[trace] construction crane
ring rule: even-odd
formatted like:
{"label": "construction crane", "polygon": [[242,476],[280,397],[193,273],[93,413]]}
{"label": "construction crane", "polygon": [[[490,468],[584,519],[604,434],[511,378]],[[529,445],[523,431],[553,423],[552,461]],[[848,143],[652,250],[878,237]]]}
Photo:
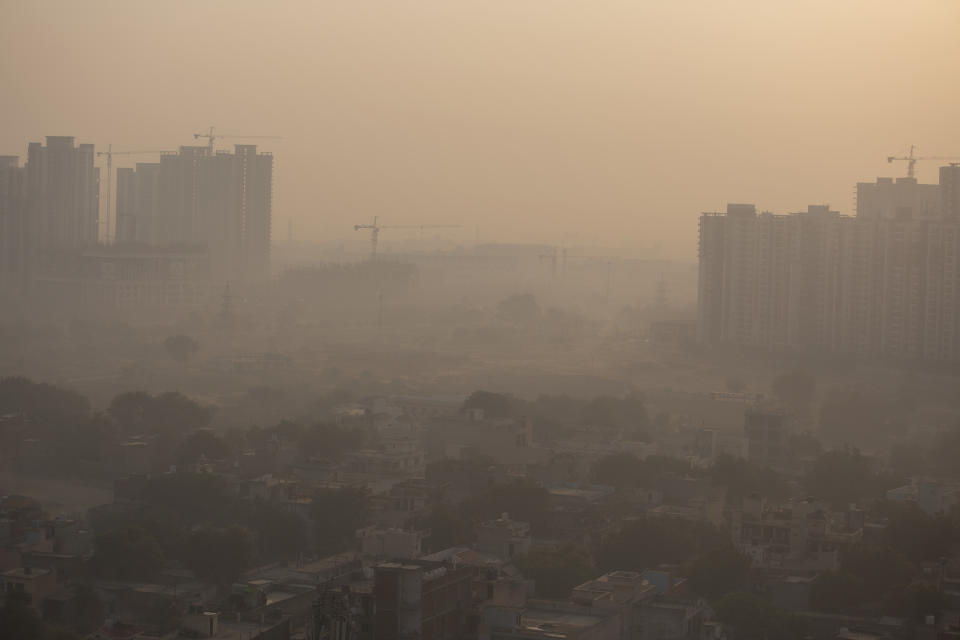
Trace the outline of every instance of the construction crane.
{"label": "construction crane", "polygon": [[109,144],[107,150],[97,152],[96,156],[106,156],[107,181],[106,202],[106,238],[108,245],[110,242],[110,235],[111,231],[110,226],[111,217],[112,189],[112,157],[115,155],[143,155],[152,154],[175,153],[175,151],[167,150],[124,151],[112,151],[112,144]]}
{"label": "construction crane", "polygon": [[921,157],[915,156],[915,145],[911,145],[909,154],[906,156],[887,156],[887,162],[892,163],[895,161],[907,161],[907,177],[911,178],[915,178],[915,165],[918,160],[958,160],[958,157],[927,156]]}
{"label": "construction crane", "polygon": [[207,132],[196,133],[192,134],[194,139],[205,138],[208,140],[208,154],[212,156],[214,151],[215,140],[221,138],[268,139],[278,140],[283,138],[279,136],[249,135],[223,134],[215,134],[213,126],[210,126]]}
{"label": "construction crane", "polygon": [[378,237],[381,230],[386,228],[395,229],[425,229],[448,228],[460,228],[462,225],[442,225],[434,224],[412,225],[382,225],[378,223],[379,216],[374,216],[372,224],[358,224],[354,225],[354,230],[358,231],[362,229],[370,229],[371,233],[370,239],[371,247],[371,262],[375,261],[377,255]]}

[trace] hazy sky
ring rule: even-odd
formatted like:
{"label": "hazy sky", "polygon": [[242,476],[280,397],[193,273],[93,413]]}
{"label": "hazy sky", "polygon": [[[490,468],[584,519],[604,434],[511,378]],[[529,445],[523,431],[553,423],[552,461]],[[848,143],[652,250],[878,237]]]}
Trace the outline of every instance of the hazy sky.
{"label": "hazy sky", "polygon": [[[917,144],[922,155],[960,155],[960,0],[741,1],[541,0],[152,1],[0,0],[0,154],[25,155],[27,142],[48,135],[75,135],[79,141],[130,149],[167,149],[194,143],[190,134],[213,124],[223,132],[284,136],[260,145],[276,154],[274,235],[283,239],[292,216],[298,237],[339,238],[365,245],[350,226],[379,214],[386,223],[459,223],[469,228],[463,239],[508,239],[573,244],[583,241],[646,247],[660,241],[670,254],[695,257],[697,214],[738,200],[776,211],[798,210],[813,202],[851,211],[855,181],[905,173],[905,165],[886,165],[885,157]],[[919,179],[935,182],[937,162],[920,163]]]}

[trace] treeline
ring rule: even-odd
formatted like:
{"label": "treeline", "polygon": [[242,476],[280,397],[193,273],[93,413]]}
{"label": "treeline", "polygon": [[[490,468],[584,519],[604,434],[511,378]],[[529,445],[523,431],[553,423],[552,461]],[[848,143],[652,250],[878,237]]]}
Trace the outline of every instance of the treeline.
{"label": "treeline", "polygon": [[476,409],[482,410],[484,417],[491,419],[529,419],[533,421],[535,436],[539,441],[560,437],[578,428],[592,427],[620,432],[628,439],[640,441],[651,441],[652,424],[642,396],[634,392],[621,397],[613,396],[599,396],[591,398],[584,398],[565,395],[542,395],[530,402],[511,395],[480,390],[473,393],[466,399],[462,407],[464,412]]}

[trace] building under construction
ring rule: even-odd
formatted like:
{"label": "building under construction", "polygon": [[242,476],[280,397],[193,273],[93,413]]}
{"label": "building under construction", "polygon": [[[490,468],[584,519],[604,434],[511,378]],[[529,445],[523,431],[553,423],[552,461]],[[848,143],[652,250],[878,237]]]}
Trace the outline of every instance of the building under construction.
{"label": "building under construction", "polygon": [[270,259],[273,157],[268,153],[258,153],[256,145],[235,145],[234,152],[212,152],[208,146],[183,146],[178,152],[162,155],[159,163],[139,163],[136,169],[119,170],[117,184],[117,238],[120,242],[159,246],[203,246],[208,252],[210,277],[217,281],[257,281],[269,277]]}

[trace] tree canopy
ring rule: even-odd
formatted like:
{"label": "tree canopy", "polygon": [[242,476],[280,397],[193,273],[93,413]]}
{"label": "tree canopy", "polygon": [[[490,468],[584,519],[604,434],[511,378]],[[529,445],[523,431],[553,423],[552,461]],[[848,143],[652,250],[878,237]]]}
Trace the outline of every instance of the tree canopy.
{"label": "tree canopy", "polygon": [[711,601],[715,602],[728,593],[740,590],[747,586],[750,566],[749,558],[742,554],[731,545],[727,544],[711,550],[700,556],[692,563],[689,572],[689,586],[694,592]]}
{"label": "tree canopy", "polygon": [[90,413],[90,403],[83,395],[44,383],[36,383],[22,377],[10,377],[0,379],[0,414],[22,414],[33,421],[47,424],[51,426],[60,426],[84,419]]}
{"label": "tree canopy", "polygon": [[802,371],[795,370],[777,375],[772,382],[772,391],[775,397],[782,402],[785,406],[798,413],[806,413],[815,399],[817,386],[816,379],[813,375]]}
{"label": "tree canopy", "polygon": [[506,419],[520,417],[522,403],[511,395],[479,390],[472,393],[463,403],[461,411],[465,412],[476,409],[483,411],[484,417],[492,419]]}
{"label": "tree canopy", "polygon": [[606,539],[595,552],[595,562],[601,571],[622,570],[639,571],[662,564],[683,564],[708,551],[724,545],[724,536],[711,524],[669,519],[650,519],[635,522],[624,528],[621,532]]}
{"label": "tree canopy", "polygon": [[253,542],[248,531],[242,527],[234,525],[223,529],[203,528],[193,530],[184,537],[180,555],[184,565],[191,569],[198,577],[217,584],[227,585],[232,583],[248,568],[253,555]]}
{"label": "tree canopy", "polygon": [[572,547],[557,550],[547,549],[536,549],[525,555],[516,557],[514,563],[524,576],[533,579],[535,583],[535,591],[538,597],[561,598],[568,597],[573,588],[591,579],[595,574],[588,555],[584,550]]}
{"label": "tree canopy", "polygon": [[199,351],[200,345],[196,340],[189,336],[181,334],[167,337],[164,342],[164,346],[169,356],[174,360],[181,363],[185,362]]}
{"label": "tree canopy", "polygon": [[807,636],[806,620],[801,616],[783,611],[761,598],[746,592],[734,592],[722,598],[715,606],[716,617],[721,622],[732,627],[738,640],[766,640],[774,638],[781,640],[801,640]]}
{"label": "tree canopy", "polygon": [[103,578],[126,580],[153,580],[163,567],[165,560],[160,543],[152,536],[142,529],[135,527],[129,527],[103,533],[95,536],[93,562],[97,575]]}
{"label": "tree canopy", "polygon": [[109,414],[125,432],[132,434],[167,433],[178,433],[183,434],[209,426],[213,416],[213,410],[203,406],[178,392],[167,392],[154,396],[144,391],[134,391],[120,394],[114,397],[107,410]]}

